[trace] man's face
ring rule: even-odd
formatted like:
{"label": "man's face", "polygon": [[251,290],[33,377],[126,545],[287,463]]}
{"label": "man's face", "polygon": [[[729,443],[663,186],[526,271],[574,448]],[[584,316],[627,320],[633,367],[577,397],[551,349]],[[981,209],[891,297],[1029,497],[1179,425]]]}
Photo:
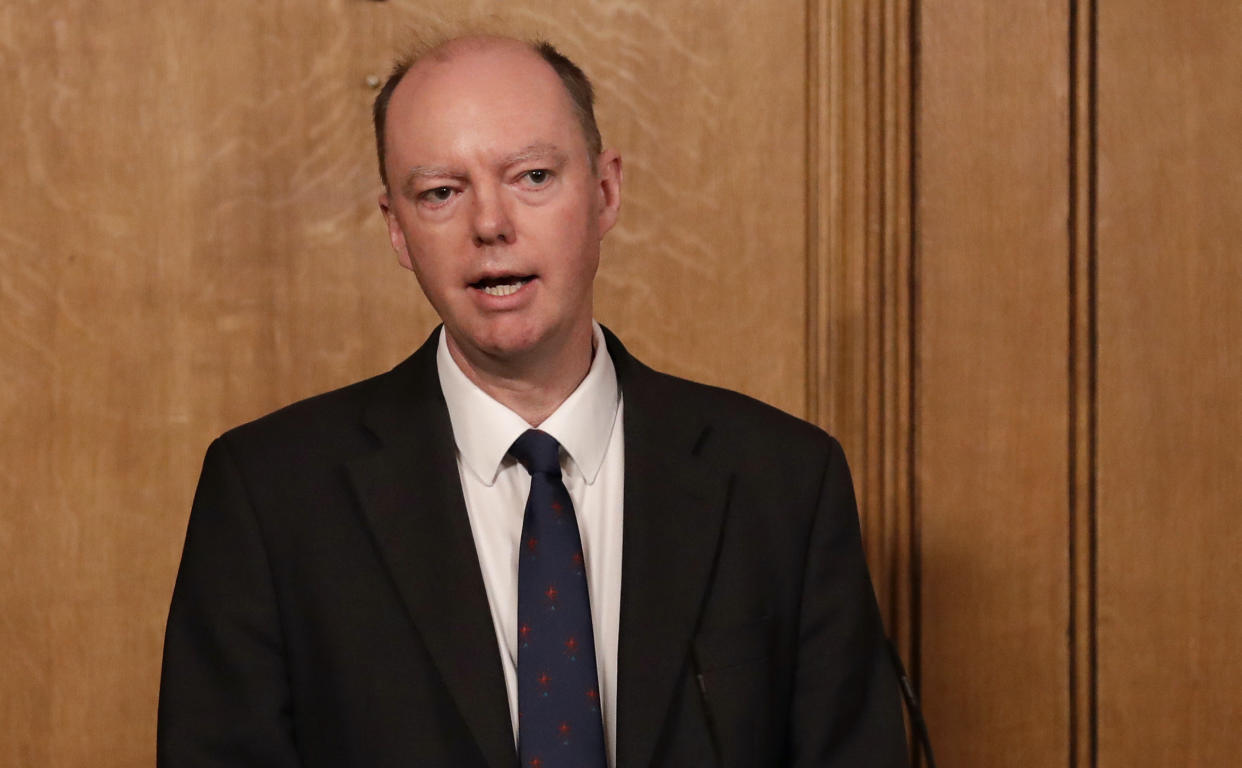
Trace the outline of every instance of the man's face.
{"label": "man's face", "polygon": [[536,53],[517,43],[493,42],[450,50],[448,60],[423,59],[403,78],[391,97],[386,124],[388,191],[379,199],[400,264],[414,271],[423,290],[445,324],[451,346],[474,362],[484,358],[504,364],[549,358],[589,332],[592,315],[592,286],[598,263],[601,237],[614,225],[619,207],[620,159],[612,152],[600,154],[594,171],[586,141],[568,95],[555,72]]}

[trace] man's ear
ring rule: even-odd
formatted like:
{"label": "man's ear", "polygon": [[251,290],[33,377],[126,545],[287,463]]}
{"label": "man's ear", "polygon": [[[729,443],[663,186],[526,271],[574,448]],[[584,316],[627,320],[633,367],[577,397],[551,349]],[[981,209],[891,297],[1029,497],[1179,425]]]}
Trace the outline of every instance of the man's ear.
{"label": "man's ear", "polygon": [[609,149],[601,152],[597,159],[597,183],[599,205],[598,210],[598,228],[601,237],[613,227],[618,219],[621,202],[621,191],[623,176],[622,160],[620,154],[614,150]]}
{"label": "man's ear", "polygon": [[404,233],[401,228],[395,212],[392,208],[388,191],[384,190],[380,194],[378,200],[379,207],[385,220],[391,246],[398,258],[399,263],[407,269],[413,271],[413,267]]}

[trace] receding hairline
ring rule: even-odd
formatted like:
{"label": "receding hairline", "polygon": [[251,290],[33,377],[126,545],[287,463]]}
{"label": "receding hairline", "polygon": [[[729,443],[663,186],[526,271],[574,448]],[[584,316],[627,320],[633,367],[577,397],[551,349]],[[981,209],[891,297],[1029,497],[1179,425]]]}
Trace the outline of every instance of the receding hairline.
{"label": "receding hairline", "polygon": [[393,73],[400,72],[400,76],[394,85],[394,89],[418,77],[420,70],[431,66],[451,64],[465,55],[506,49],[529,54],[533,61],[544,65],[554,77],[558,74],[539,53],[540,41],[530,41],[502,35],[489,34],[470,34],[443,40],[427,48],[419,48],[420,52],[401,57]]}
{"label": "receding hairline", "polygon": [[462,53],[484,50],[491,48],[513,48],[526,50],[537,57],[539,42],[496,33],[482,32],[469,32],[459,35],[440,39],[408,54],[404,58],[408,63],[407,72],[420,62],[430,60],[440,63],[446,63]]}
{"label": "receding hairline", "polygon": [[457,28],[448,33],[418,36],[404,54],[397,59],[374,104],[373,115],[378,143],[381,179],[387,187],[389,181],[385,167],[388,105],[396,89],[426,63],[449,63],[460,55],[475,51],[506,48],[528,52],[545,65],[561,83],[571,111],[577,118],[587,145],[590,166],[594,172],[603,144],[594,113],[594,91],[587,74],[541,35],[533,35],[524,38],[505,32],[492,31],[485,25],[472,24],[468,29]]}
{"label": "receding hairline", "polygon": [[405,31],[406,44],[399,53],[397,59],[398,65],[410,66],[428,57],[448,59],[456,48],[467,48],[491,44],[508,45],[518,45],[536,52],[541,42],[549,38],[544,31],[526,19],[502,12],[470,17],[463,19],[429,23]]}

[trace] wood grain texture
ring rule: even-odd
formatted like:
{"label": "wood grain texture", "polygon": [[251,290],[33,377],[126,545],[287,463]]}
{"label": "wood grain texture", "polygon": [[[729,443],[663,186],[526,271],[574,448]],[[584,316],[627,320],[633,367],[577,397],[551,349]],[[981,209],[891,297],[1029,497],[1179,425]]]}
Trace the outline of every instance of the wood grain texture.
{"label": "wood grain texture", "polygon": [[1242,753],[1242,659],[1238,652],[1242,631],[1242,524],[1242,449],[1242,199],[1242,46],[1242,7],[1236,3],[1124,2],[1099,0],[1099,765],[1104,768],[1135,765],[1236,766]]}
{"label": "wood grain texture", "polygon": [[242,2],[13,0],[0,9],[0,97],[5,117],[0,131],[0,485],[0,765],[41,767],[150,765],[163,624],[195,479],[206,443],[222,430],[298,398],[386,369],[418,344],[436,321],[410,276],[394,263],[377,210],[368,75],[384,75],[392,55],[415,30],[499,8],[552,37],[596,79],[605,140],[625,154],[627,187],[621,226],[610,236],[599,284],[599,314],[643,357],[658,367],[745,391],[796,413],[805,411],[805,7],[801,4],[549,2]]}
{"label": "wood grain texture", "polygon": [[919,518],[922,688],[940,762],[945,765],[1048,768],[1067,764],[1068,704],[1068,383],[1068,103],[1067,10],[1064,3],[920,3],[916,236],[916,500]]}

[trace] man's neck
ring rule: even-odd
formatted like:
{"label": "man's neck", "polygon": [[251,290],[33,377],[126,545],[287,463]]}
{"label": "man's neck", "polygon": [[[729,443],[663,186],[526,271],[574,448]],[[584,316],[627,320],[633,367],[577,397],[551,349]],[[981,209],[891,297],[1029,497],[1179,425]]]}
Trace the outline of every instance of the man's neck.
{"label": "man's neck", "polygon": [[594,328],[588,324],[584,333],[579,332],[566,344],[562,345],[552,354],[533,354],[517,360],[503,360],[479,354],[468,354],[445,329],[448,350],[456,365],[468,379],[491,397],[516,413],[530,425],[537,426],[549,417],[574,391],[585,378],[590,369],[594,352]]}

